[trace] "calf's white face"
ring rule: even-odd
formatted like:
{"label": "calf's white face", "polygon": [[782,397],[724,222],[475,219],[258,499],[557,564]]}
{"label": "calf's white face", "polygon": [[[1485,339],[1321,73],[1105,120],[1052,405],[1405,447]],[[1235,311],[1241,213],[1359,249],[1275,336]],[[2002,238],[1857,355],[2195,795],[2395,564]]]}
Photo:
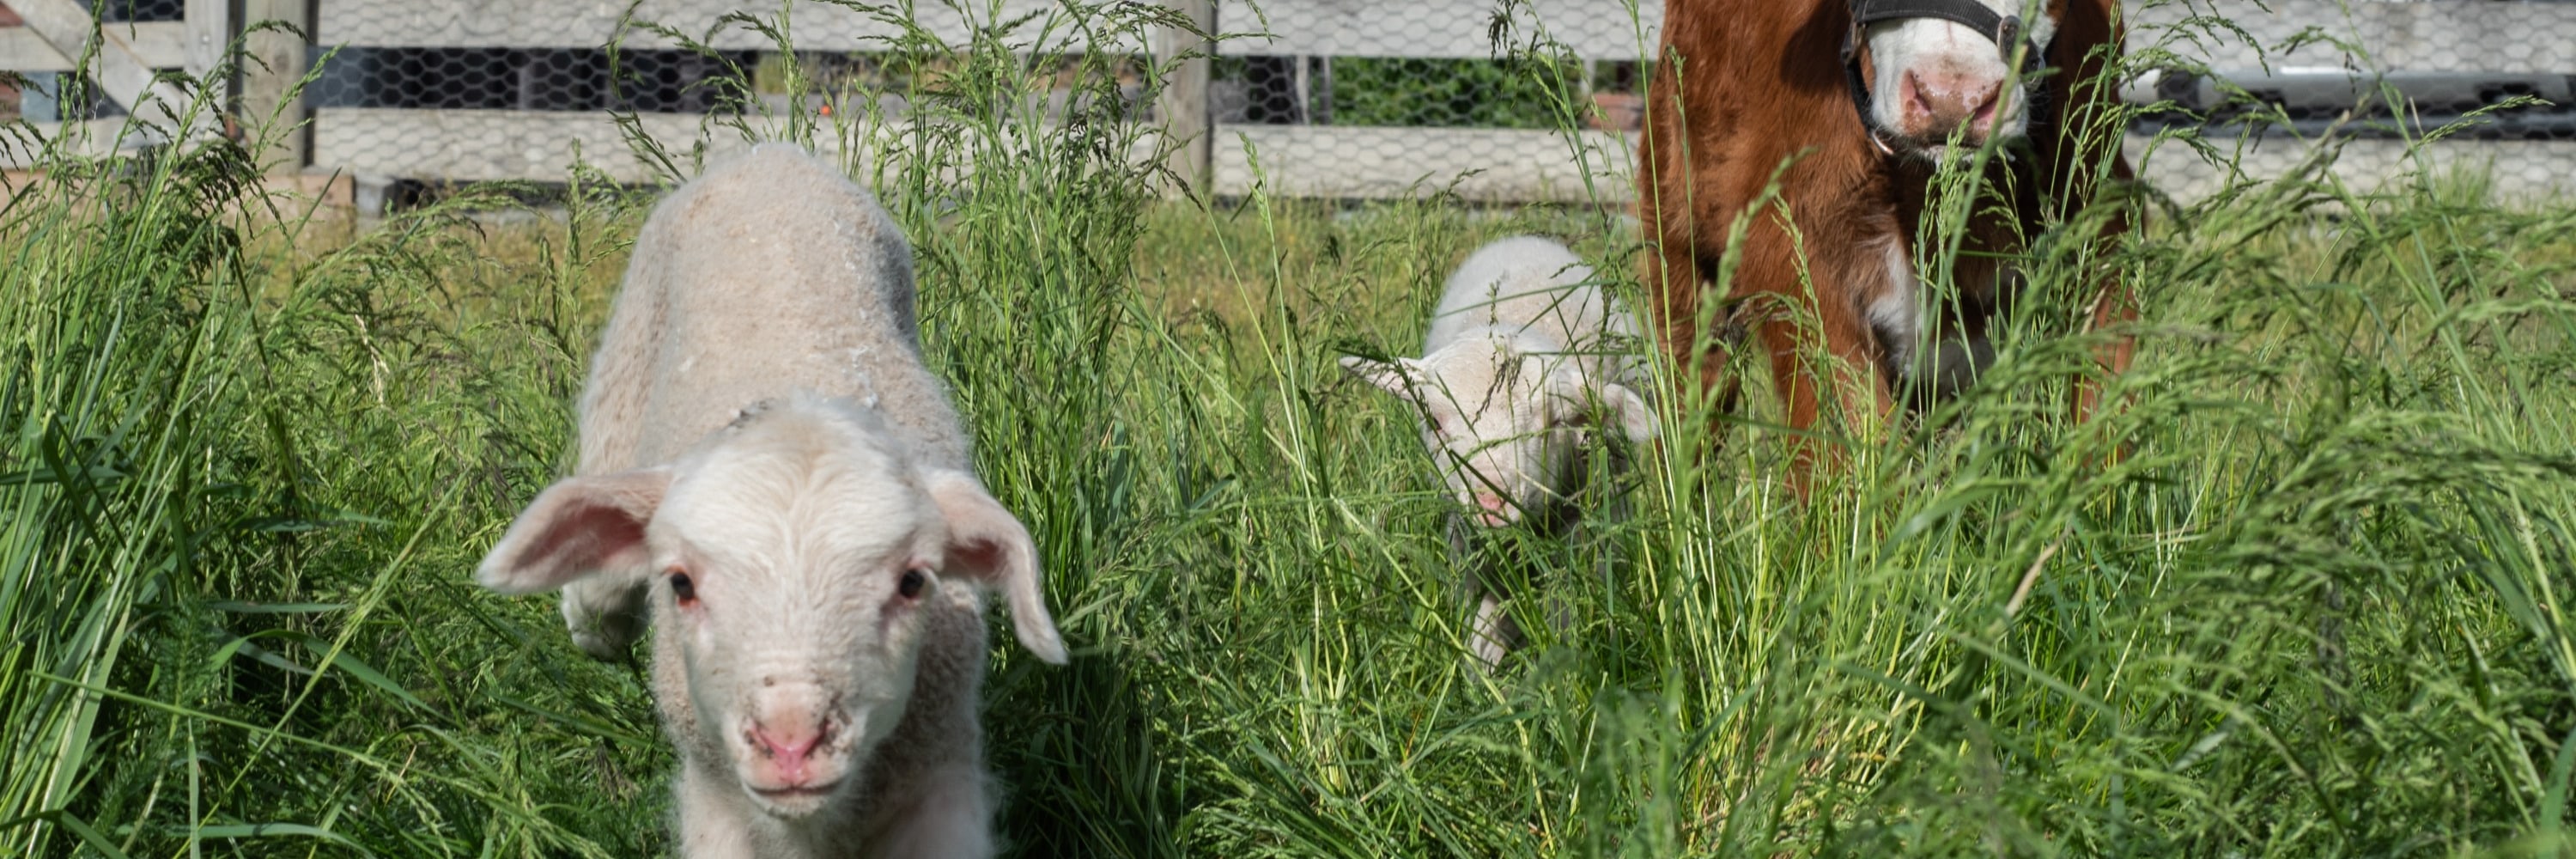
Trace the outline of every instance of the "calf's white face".
{"label": "calf's white face", "polygon": [[1573,485],[1576,455],[1600,415],[1609,415],[1611,426],[1635,441],[1653,436],[1653,414],[1632,390],[1615,382],[1590,380],[1565,356],[1526,354],[1501,336],[1467,336],[1423,357],[1382,361],[1348,355],[1339,360],[1343,369],[1413,404],[1423,421],[1423,441],[1436,457],[1446,486],[1474,523],[1491,528],[1506,525],[1558,498]]}
{"label": "calf's white face", "polygon": [[[2026,81],[2015,92],[2005,92],[2010,53],[2017,45],[1997,45],[1996,36],[1944,18],[1907,18],[1870,24],[1864,35],[1870,63],[1871,110],[1876,126],[1897,136],[1890,144],[1917,156],[1942,157],[1952,132],[1964,129],[1964,144],[1977,147],[1990,139],[2007,141],[2028,135]],[[1975,0],[2002,16],[2019,16],[2030,44],[2048,46],[2056,31],[2059,0],[2032,3],[2026,9],[2023,0]]]}
{"label": "calf's white face", "polygon": [[1033,545],[1025,528],[963,472],[916,468],[874,413],[836,402],[801,402],[773,408],[719,432],[675,465],[559,481],[525,509],[477,571],[482,585],[511,594],[548,590],[594,572],[650,563],[657,634],[677,638],[699,736],[688,756],[726,762],[752,802],[774,816],[801,818],[852,790],[880,741],[902,720],[911,696],[927,610],[949,587],[985,587],[1006,595],[1021,642],[1043,659],[1061,664],[1065,653],[1042,600]]}

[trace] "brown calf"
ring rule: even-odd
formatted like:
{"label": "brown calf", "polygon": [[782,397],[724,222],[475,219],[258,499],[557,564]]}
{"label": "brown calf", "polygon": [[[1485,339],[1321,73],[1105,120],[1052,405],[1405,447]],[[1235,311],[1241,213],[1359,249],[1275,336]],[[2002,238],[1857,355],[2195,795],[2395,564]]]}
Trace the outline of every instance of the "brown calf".
{"label": "brown calf", "polygon": [[[2100,77],[2120,38],[2114,0],[2049,0],[2025,26],[2017,16],[2000,26],[2001,40],[1961,24],[1978,13],[1877,20],[1856,32],[1854,10],[1882,0],[1668,0],[1639,157],[1640,217],[1654,248],[1643,265],[1656,327],[1677,363],[1727,408],[1733,392],[1724,362],[1736,325],[1754,329],[1793,428],[1817,424],[1823,385],[1836,385],[1849,415],[1891,411],[1917,367],[1929,368],[1914,390],[1935,395],[1957,384],[1959,359],[1979,357],[1987,324],[2015,290],[2004,259],[2023,250],[2024,240],[2067,218],[2092,196],[2104,167],[2124,181],[2130,168],[2115,151],[2120,136],[2100,119],[2116,94]],[[1955,298],[1928,300],[1911,264],[1937,156],[1961,127],[1970,146],[1991,135],[2007,141],[1989,167],[2010,201],[1980,200],[1952,270]],[[2046,58],[2037,99],[2001,96],[2013,45]],[[2088,314],[2095,328],[2135,318],[2127,289],[2106,272]],[[1743,230],[1727,302],[1703,305],[1735,229]],[[2121,338],[2096,356],[2113,374],[2126,369],[2130,344]],[[2020,0],[1947,0],[2009,16],[2022,10]],[[2129,229],[2125,214],[2096,222],[2103,248]],[[2089,417],[2099,394],[2088,383],[2078,390],[2076,417]],[[1814,445],[1801,443],[1799,464],[1814,466]],[[1777,198],[1761,198],[1776,175]],[[1871,124],[1855,106],[1866,97]],[[1813,367],[1801,356],[1832,356]]]}

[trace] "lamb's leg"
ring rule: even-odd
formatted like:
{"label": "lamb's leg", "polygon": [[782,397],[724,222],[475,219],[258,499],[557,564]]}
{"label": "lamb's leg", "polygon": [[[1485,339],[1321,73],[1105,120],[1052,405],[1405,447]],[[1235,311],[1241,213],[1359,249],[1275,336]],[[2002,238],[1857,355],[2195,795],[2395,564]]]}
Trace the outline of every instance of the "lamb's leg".
{"label": "lamb's leg", "polygon": [[1476,547],[1472,526],[1466,525],[1466,516],[1450,516],[1447,523],[1450,542],[1450,560],[1461,573],[1458,577],[1458,591],[1476,606],[1476,619],[1469,623],[1466,649],[1476,660],[1476,665],[1489,671],[1502,667],[1503,655],[1512,655],[1512,647],[1520,647],[1520,629],[1502,609],[1502,597],[1511,595],[1493,585],[1492,558],[1484,556],[1484,547]]}
{"label": "lamb's leg", "polygon": [[753,859],[757,853],[753,835],[740,803],[728,794],[736,789],[726,780],[701,773],[699,766],[684,763],[674,793],[680,843],[679,854],[687,859]]}
{"label": "lamb's leg", "polygon": [[[1598,456],[1586,456],[1586,482],[1578,499],[1582,513],[1572,526],[1568,544],[1577,560],[1585,553],[1592,555],[1592,571],[1607,605],[1615,607],[1618,590],[1617,570],[1626,562],[1623,542],[1616,538],[1618,526],[1629,521],[1633,511],[1631,494],[1637,490],[1626,480],[1634,466],[1629,443],[1598,438]],[[1559,592],[1551,592],[1548,609],[1551,628],[1563,639],[1574,625],[1574,609]],[[1606,627],[1616,650],[1619,624]]]}
{"label": "lamb's leg", "polygon": [[953,764],[911,780],[906,792],[915,799],[900,809],[887,809],[891,821],[869,854],[884,859],[902,859],[906,857],[959,857],[963,859],[983,859],[997,853],[991,829],[992,802],[985,773],[975,764]]}
{"label": "lamb's leg", "polygon": [[1489,579],[1484,566],[1488,560],[1480,556],[1471,538],[1471,528],[1461,516],[1451,515],[1447,522],[1447,535],[1453,564],[1464,572],[1459,583],[1464,593],[1476,606],[1470,629],[1469,650],[1481,667],[1489,671],[1497,668],[1515,645],[1519,632],[1501,606],[1502,595]]}
{"label": "lamb's leg", "polygon": [[568,629],[577,645],[595,658],[606,661],[622,660],[630,645],[642,636],[649,623],[648,589],[652,578],[645,568],[600,572],[565,585],[560,608]]}
{"label": "lamb's leg", "polygon": [[1520,634],[1517,625],[1504,610],[1498,596],[1488,591],[1480,597],[1471,632],[1471,652],[1486,670],[1498,669],[1501,662],[1517,644]]}

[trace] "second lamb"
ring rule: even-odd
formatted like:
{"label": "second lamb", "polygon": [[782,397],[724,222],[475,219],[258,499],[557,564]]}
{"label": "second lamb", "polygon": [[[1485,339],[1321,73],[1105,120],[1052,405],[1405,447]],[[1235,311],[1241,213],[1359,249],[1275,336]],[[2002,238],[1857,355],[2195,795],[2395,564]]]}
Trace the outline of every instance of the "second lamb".
{"label": "second lamb", "polygon": [[[1552,528],[1569,517],[1587,471],[1584,453],[1594,448],[1590,433],[1607,429],[1635,442],[1654,437],[1655,414],[1632,386],[1643,374],[1633,347],[1640,329],[1634,316],[1594,282],[1592,272],[1568,247],[1543,237],[1519,236],[1491,242],[1471,254],[1448,279],[1425,338],[1422,356],[1383,360],[1345,355],[1341,367],[1415,407],[1424,441],[1468,524],[1499,529],[1525,520]],[[1496,665],[1519,636],[1492,581],[1477,583],[1474,651],[1484,664]]]}

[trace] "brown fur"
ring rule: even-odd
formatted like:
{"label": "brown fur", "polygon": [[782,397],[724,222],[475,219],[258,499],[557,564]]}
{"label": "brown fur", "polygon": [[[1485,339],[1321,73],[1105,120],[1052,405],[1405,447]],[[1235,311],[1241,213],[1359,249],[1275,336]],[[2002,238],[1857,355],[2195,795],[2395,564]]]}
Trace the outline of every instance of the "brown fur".
{"label": "brown fur", "polygon": [[[1817,428],[1826,383],[1836,387],[1847,415],[1889,412],[1896,404],[1895,369],[1863,309],[1891,288],[1877,243],[1893,240],[1911,246],[1924,203],[1929,168],[1874,149],[1852,103],[1838,51],[1850,22],[1845,0],[1669,0],[1639,154],[1640,217],[1652,250],[1642,264],[1654,324],[1672,357],[1725,410],[1733,399],[1726,359],[1744,327],[1757,337],[1792,428]],[[2097,186],[2101,152],[2082,152],[2065,129],[2087,128],[2116,94],[2095,84],[2105,63],[2099,47],[2120,44],[2112,0],[2056,0],[2061,30],[2049,50],[2049,96],[2059,108],[2054,122],[2033,129],[2032,151],[1996,168],[2016,171],[2015,224],[1983,204],[1956,267],[1961,310],[1943,309],[1923,335],[1922,348],[1933,349],[1936,334],[1978,334],[2009,296],[1996,265],[1975,252],[2015,253],[2048,222],[2070,214]],[[1726,303],[1704,305],[1737,217],[1752,208]],[[2106,274],[2091,315],[2095,328],[2135,318],[2127,287]],[[2124,338],[2097,356],[2109,372],[2125,371],[2131,349]],[[1780,177],[1777,200],[1754,207],[1780,164],[1799,157]],[[1796,479],[1802,485],[1819,452],[1802,441]],[[2080,421],[2096,409],[2096,392],[2081,387],[2075,414]],[[2099,239],[2113,242],[2129,228],[2126,216],[2110,218]],[[2125,181],[2130,167],[2114,154],[2111,175]],[[1803,355],[1830,354],[1823,366],[1809,366]]]}

